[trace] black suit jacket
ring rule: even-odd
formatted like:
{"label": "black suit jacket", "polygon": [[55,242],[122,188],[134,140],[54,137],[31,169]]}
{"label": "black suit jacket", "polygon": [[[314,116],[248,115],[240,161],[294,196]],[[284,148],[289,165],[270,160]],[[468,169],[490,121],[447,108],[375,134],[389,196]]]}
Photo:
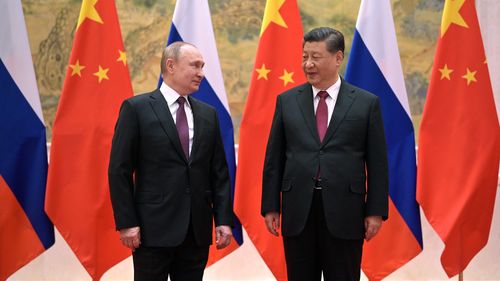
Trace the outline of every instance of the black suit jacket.
{"label": "black suit jacket", "polygon": [[232,215],[229,176],[216,112],[214,108],[191,97],[188,98],[193,113],[194,123],[194,135],[190,159],[185,159],[174,121],[161,91],[157,90],[150,93],[140,95],[127,99],[122,104],[113,139],[109,168],[109,177],[110,191],[116,226],[117,230],[137,226],[141,227],[141,241],[144,246],[166,247],[177,246],[183,242],[191,220],[196,241],[200,245],[207,245],[211,244],[213,217],[216,225],[232,225]]}
{"label": "black suit jacket", "polygon": [[271,132],[268,142],[264,167],[262,199],[262,216],[271,211],[282,212],[282,235],[287,236],[298,235],[304,228],[312,202],[314,181],[319,167],[321,165],[322,194],[325,216],[330,233],[334,236],[345,239],[360,239],[364,237],[364,217],[378,214],[386,219],[388,214],[388,169],[385,138],[378,97],[354,86],[342,80],[336,104],[323,143],[319,139],[315,119],[312,88],[310,84],[304,84],[294,88],[278,96]]}

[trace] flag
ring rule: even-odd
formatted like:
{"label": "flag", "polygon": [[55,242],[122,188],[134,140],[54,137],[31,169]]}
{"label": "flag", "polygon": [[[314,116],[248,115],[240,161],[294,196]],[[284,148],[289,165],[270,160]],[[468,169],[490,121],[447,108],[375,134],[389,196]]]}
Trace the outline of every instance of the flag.
{"label": "flag", "polygon": [[275,237],[266,230],[263,218],[260,214],[262,187],[262,177],[265,153],[268,138],[274,113],[276,99],[277,95],[306,81],[301,67],[303,31],[298,7],[295,0],[267,0],[260,34],[260,38],[248,95],[240,127],[240,139],[238,155],[238,172],[236,181],[235,210],[250,238],[267,265],[278,281],[287,279],[282,237]]}
{"label": "flag", "polygon": [[362,1],[360,8],[345,77],[347,81],[378,96],[380,99],[386,139],[389,168],[389,220],[384,223],[379,233],[375,238],[364,245],[362,264],[362,269],[370,280],[380,280],[402,266],[421,252],[423,247],[419,207],[416,201],[416,164],[415,137],[399,54],[390,0],[380,1]]}
{"label": "flag", "polygon": [[[184,41],[195,45],[202,54],[205,63],[204,70],[205,78],[200,85],[199,90],[191,95],[213,106],[217,111],[222,139],[229,171],[232,192],[231,193],[232,198],[234,198],[234,191],[236,170],[236,166],[234,142],[234,132],[229,105],[226,93],[213,30],[209,7],[207,0],[198,1],[182,0],[177,0],[167,45],[177,41]],[[239,220],[235,217],[233,223],[233,233],[234,239],[229,246],[221,250],[216,250],[215,243],[211,244],[208,265],[213,264],[235,250],[243,243],[242,230]],[[160,75],[159,87],[163,81]]]}
{"label": "flag", "polygon": [[500,131],[482,38],[478,22],[474,0],[447,0],[444,5],[442,20],[426,103],[420,128],[418,159],[417,198],[428,221],[446,245],[440,258],[442,265],[449,278],[463,271],[472,259],[487,243],[490,229],[497,186],[500,155]]}
{"label": "flag", "polygon": [[54,244],[54,229],[44,210],[45,193],[47,174],[47,155],[45,127],[31,55],[21,1],[0,1],[0,60],[0,209],[0,248],[2,252],[0,256],[0,281],[5,279]]}
{"label": "flag", "polygon": [[99,280],[107,270],[130,255],[130,250],[120,243],[119,235],[115,228],[110,198],[107,173],[114,125],[118,116],[119,108],[123,100],[133,95],[127,64],[127,59],[122,40],[114,0],[83,0],[69,63],[54,123],[47,188],[46,211],[59,231],[90,275],[93,280]]}

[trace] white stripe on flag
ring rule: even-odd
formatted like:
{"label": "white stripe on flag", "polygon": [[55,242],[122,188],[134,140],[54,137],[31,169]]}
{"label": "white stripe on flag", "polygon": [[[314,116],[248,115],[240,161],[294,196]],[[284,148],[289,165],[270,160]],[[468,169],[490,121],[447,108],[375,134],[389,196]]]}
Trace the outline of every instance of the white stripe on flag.
{"label": "white stripe on flag", "polygon": [[[396,96],[410,118],[411,116],[410,109],[403,77],[401,64],[396,37],[390,1],[362,1],[359,12],[356,28],[367,48],[370,52]],[[381,45],[380,42],[387,42]],[[373,24],[375,22],[379,23],[377,25]]]}
{"label": "white stripe on flag", "polygon": [[7,69],[28,102],[43,124],[44,122],[41,106],[32,60],[25,23],[22,11],[21,1],[17,0],[9,0],[7,1],[0,1],[0,56]]}
{"label": "white stripe on flag", "polygon": [[[208,1],[205,0],[201,1],[178,1],[173,16],[173,22],[182,39],[186,42],[192,43],[198,47],[205,61],[204,71],[206,78],[221,102],[224,106],[230,115],[230,110],[225,89],[215,41],[215,37],[213,31]],[[197,2],[194,8],[194,2]],[[191,15],[188,17],[185,15]]]}

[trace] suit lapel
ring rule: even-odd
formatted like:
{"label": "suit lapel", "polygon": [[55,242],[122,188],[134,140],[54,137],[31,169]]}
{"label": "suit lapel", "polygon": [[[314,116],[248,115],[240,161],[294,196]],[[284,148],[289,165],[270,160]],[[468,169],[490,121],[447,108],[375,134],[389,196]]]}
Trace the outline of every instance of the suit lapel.
{"label": "suit lapel", "polygon": [[200,140],[200,135],[202,128],[202,126],[200,126],[201,118],[200,111],[201,109],[197,101],[190,96],[188,96],[188,98],[191,108],[193,114],[194,132],[193,141],[190,156],[189,162],[191,162],[193,158],[193,157],[198,149]]}
{"label": "suit lapel", "polygon": [[150,104],[151,104],[153,110],[160,122],[161,126],[174,146],[179,155],[187,162],[186,158],[183,151],[175,124],[169,109],[166,101],[160,91],[156,90],[151,96]]}
{"label": "suit lapel", "polygon": [[298,104],[307,125],[311,133],[318,144],[320,144],[316,123],[314,111],[312,88],[310,84],[305,84],[305,86],[298,90],[298,95],[296,96]]}
{"label": "suit lapel", "polygon": [[352,104],[355,99],[355,91],[346,81],[341,78],[341,85],[333,113],[324,139],[322,145],[326,144],[333,135],[338,128],[342,122],[346,114],[349,110]]}

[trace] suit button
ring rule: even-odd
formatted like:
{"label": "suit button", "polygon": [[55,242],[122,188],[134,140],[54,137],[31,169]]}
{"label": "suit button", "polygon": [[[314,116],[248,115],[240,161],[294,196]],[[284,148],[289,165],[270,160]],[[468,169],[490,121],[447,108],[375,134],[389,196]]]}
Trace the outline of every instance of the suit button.
{"label": "suit button", "polygon": [[186,195],[187,194],[190,194],[191,192],[189,185],[185,190]]}
{"label": "suit button", "polygon": [[324,151],[322,150],[320,150],[319,153],[320,155],[324,155]]}

